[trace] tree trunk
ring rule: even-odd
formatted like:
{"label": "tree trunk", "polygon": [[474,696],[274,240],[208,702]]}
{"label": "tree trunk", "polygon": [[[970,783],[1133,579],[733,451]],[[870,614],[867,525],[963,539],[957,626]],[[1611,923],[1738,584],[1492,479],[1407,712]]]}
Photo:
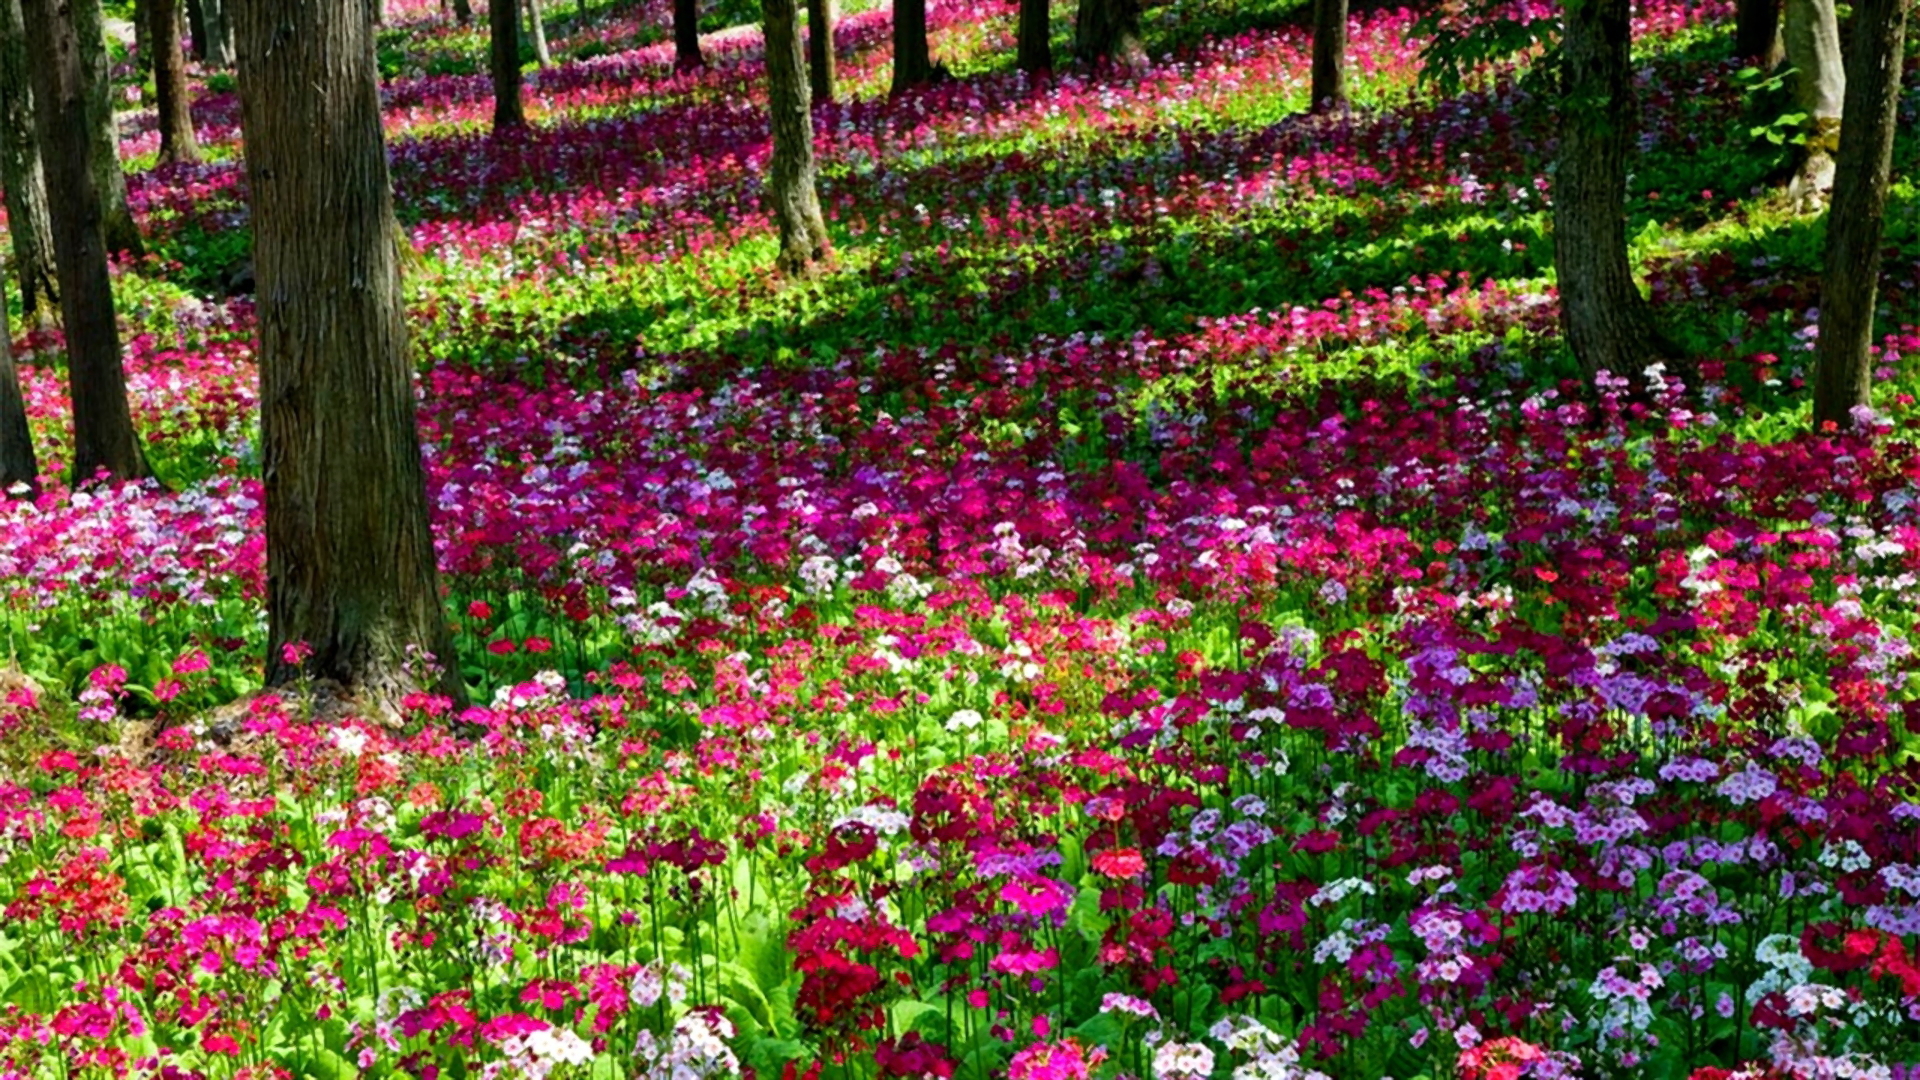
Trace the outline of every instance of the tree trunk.
{"label": "tree trunk", "polygon": [[834,98],[836,77],[836,58],[833,27],[835,17],[833,0],[808,0],[808,68],[811,96],[813,103],[831,102]]}
{"label": "tree trunk", "polygon": [[1049,0],[1019,0],[1017,39],[1017,65],[1020,70],[1035,77],[1050,73],[1053,65],[1051,49],[1051,16]]}
{"label": "tree trunk", "polygon": [[149,41],[154,51],[153,65],[161,141],[158,159],[161,164],[197,163],[202,159],[193,128],[185,59],[181,46],[181,31],[178,0],[142,0],[139,14],[148,17]]}
{"label": "tree trunk", "polygon": [[779,228],[781,251],[776,264],[784,274],[805,275],[831,255],[831,247],[817,195],[816,170],[808,85],[803,73],[804,57],[796,26],[795,0],[761,0],[765,41],[772,142],[769,199]]}
{"label": "tree trunk", "polygon": [[897,95],[909,89],[930,84],[934,76],[927,39],[926,0],[895,0],[892,15],[893,62],[890,94]]}
{"label": "tree trunk", "polygon": [[1870,404],[1873,326],[1893,141],[1897,116],[1906,23],[1905,0],[1856,0],[1853,8],[1844,117],[1839,137],[1838,164],[1828,219],[1816,359],[1814,418],[1816,429],[1827,420],[1846,428],[1852,408]]}
{"label": "tree trunk", "polygon": [[228,13],[229,0],[199,0],[206,38],[204,46],[200,45],[200,30],[195,30],[196,47],[202,61],[208,67],[224,70],[232,68],[234,64],[234,54],[231,23]]}
{"label": "tree trunk", "polygon": [[205,62],[205,52],[206,24],[203,0],[186,0],[184,11],[188,34],[191,44],[191,54],[196,61]]}
{"label": "tree trunk", "polygon": [[1734,57],[1748,61],[1763,70],[1771,70],[1782,61],[1784,52],[1780,31],[1783,0],[1737,0]]}
{"label": "tree trunk", "polygon": [[700,46],[698,0],[673,0],[672,17],[675,46],[675,65],[677,70],[684,70],[705,67],[705,61]]}
{"label": "tree trunk", "polygon": [[19,279],[24,319],[28,326],[44,327],[53,321],[58,303],[57,278],[47,194],[35,124],[25,27],[19,0],[0,0],[0,183],[4,188],[15,270]]}
{"label": "tree trunk", "polygon": [[1141,0],[1079,0],[1076,16],[1075,51],[1077,60],[1088,65],[1113,64],[1124,67],[1142,67],[1148,62],[1141,31]]}
{"label": "tree trunk", "polygon": [[469,0],[453,0],[452,7],[455,18],[459,25],[465,26],[473,24],[474,14]]}
{"label": "tree trunk", "polygon": [[1638,107],[1632,92],[1630,65],[1630,0],[1571,0],[1565,5],[1562,44],[1560,143],[1552,194],[1555,258],[1565,337],[1588,376],[1604,371],[1631,378],[1670,351],[1656,329],[1650,307],[1637,288],[1629,262],[1625,225],[1626,173]]}
{"label": "tree trunk", "polygon": [[127,400],[121,350],[101,224],[102,204],[89,158],[92,150],[87,78],[75,12],[85,3],[66,0],[26,0],[23,6],[31,54],[43,60],[34,66],[34,93],[38,134],[48,186],[66,344],[73,417],[73,483],[91,483],[101,471],[117,481],[149,476],[148,464],[132,425]]}
{"label": "tree trunk", "polygon": [[126,181],[120,160],[117,123],[112,105],[112,87],[100,0],[59,0],[52,6],[66,12],[78,43],[81,87],[85,109],[74,121],[83,124],[91,139],[89,160],[100,205],[101,224],[107,251],[139,255],[144,253],[144,244],[128,204]]}
{"label": "tree trunk", "polygon": [[527,24],[536,56],[536,61],[540,67],[544,68],[552,66],[552,58],[545,31],[542,0],[524,0]]}
{"label": "tree trunk", "polygon": [[495,104],[492,129],[496,135],[525,127],[526,122],[521,100],[521,70],[519,53],[517,0],[489,0],[490,54]]}
{"label": "tree trunk", "polygon": [[132,58],[135,72],[142,74],[151,73],[152,48],[150,34],[150,20],[146,17],[141,0],[136,0],[131,15],[135,38],[132,48]]}
{"label": "tree trunk", "polygon": [[[279,685],[306,676],[335,680],[389,711],[421,684],[463,698],[439,589],[421,458],[380,109],[373,37],[356,0],[233,0],[239,51],[243,136],[251,197],[260,343],[263,465],[267,523],[268,685]],[[428,652],[443,668],[437,680],[424,679],[412,650]],[[312,650],[303,662],[288,648]]]}
{"label": "tree trunk", "polygon": [[1341,110],[1347,106],[1344,70],[1348,28],[1348,0],[1314,0],[1314,28],[1311,82],[1311,111],[1326,112]]}
{"label": "tree trunk", "polygon": [[1793,68],[1792,83],[1796,111],[1807,115],[1802,128],[1805,141],[1797,150],[1799,162],[1790,193],[1809,208],[1815,207],[1834,183],[1834,153],[1837,149],[1846,82],[1834,0],[1785,0],[1785,47],[1787,63]]}
{"label": "tree trunk", "polygon": [[26,485],[23,494],[30,496],[38,491],[38,464],[23,396],[11,347],[10,334],[6,331],[4,314],[0,312],[0,494],[13,495],[18,485]]}

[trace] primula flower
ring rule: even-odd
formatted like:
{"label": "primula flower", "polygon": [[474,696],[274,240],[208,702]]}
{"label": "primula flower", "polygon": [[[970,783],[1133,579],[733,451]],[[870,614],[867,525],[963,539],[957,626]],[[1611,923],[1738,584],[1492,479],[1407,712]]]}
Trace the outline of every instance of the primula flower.
{"label": "primula flower", "polygon": [[1119,879],[1131,879],[1145,872],[1146,866],[1145,859],[1136,847],[1104,849],[1094,854],[1090,861],[1092,868],[1097,872],[1107,877]]}
{"label": "primula flower", "polygon": [[1090,1075],[1091,1067],[1104,1058],[1104,1053],[1097,1050],[1090,1054],[1074,1038],[1057,1042],[1032,1044],[1016,1053],[1008,1064],[1008,1080],[1085,1080]]}

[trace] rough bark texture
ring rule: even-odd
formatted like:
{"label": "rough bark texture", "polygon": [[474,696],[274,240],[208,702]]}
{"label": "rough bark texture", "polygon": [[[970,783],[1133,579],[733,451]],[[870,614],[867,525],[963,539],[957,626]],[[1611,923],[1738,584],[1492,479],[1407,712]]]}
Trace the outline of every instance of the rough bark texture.
{"label": "rough bark texture", "polygon": [[[229,0],[198,0],[204,26],[194,29],[196,52],[204,65],[219,69],[229,69],[235,64],[231,22],[228,13]],[[203,28],[205,36],[204,44],[201,39]]]}
{"label": "rough bark texture", "polygon": [[29,326],[44,326],[53,319],[58,302],[57,277],[46,188],[35,126],[25,27],[19,0],[0,0],[0,185],[4,185],[15,272],[18,278],[25,320]]}
{"label": "rough bark texture", "polygon": [[490,0],[489,15],[491,69],[495,103],[492,130],[497,134],[525,127],[526,122],[521,99],[521,74],[518,35],[518,0]]}
{"label": "rough bark texture", "polygon": [[1051,21],[1050,0],[1019,0],[1017,34],[1017,65],[1020,70],[1035,76],[1051,73],[1053,64],[1051,45]]}
{"label": "rough bark texture", "polygon": [[1785,54],[1780,32],[1782,12],[1782,0],[1737,0],[1734,57],[1747,60],[1763,70],[1770,70],[1782,61]]}
{"label": "rough bark texture", "polygon": [[773,146],[768,195],[779,228],[781,247],[777,268],[790,275],[804,275],[830,256],[831,248],[816,190],[816,170],[808,86],[803,72],[804,58],[797,30],[795,0],[761,0],[765,41],[772,142]]}
{"label": "rough bark texture", "polygon": [[[120,160],[117,124],[111,104],[111,79],[100,0],[62,0],[55,6],[63,11],[78,42],[81,86],[85,107],[84,114],[73,119],[84,127],[91,139],[89,161],[101,206],[101,226],[108,252],[144,253],[143,241],[128,205],[126,181]],[[43,5],[30,3],[25,6],[29,12]]]}
{"label": "rough bark texture", "polygon": [[[308,676],[333,680],[389,709],[418,682],[409,667],[411,649],[425,650],[446,666],[436,688],[459,697],[460,686],[439,589],[420,452],[371,29],[357,0],[235,0],[244,143],[252,206],[257,293],[268,560],[269,686]],[[312,649],[304,664],[289,663],[282,649],[293,644]]]}
{"label": "rough bark texture", "polygon": [[5,332],[4,315],[0,313],[0,494],[11,495],[17,485],[26,485],[26,494],[36,493],[38,484],[38,465],[10,341],[10,334]]}
{"label": "rough bark texture", "polygon": [[896,95],[913,88],[928,85],[934,81],[934,71],[930,56],[927,33],[926,0],[895,0],[893,8],[892,39],[893,47],[891,93]]}
{"label": "rough bark texture", "polygon": [[1075,41],[1075,57],[1083,63],[1096,65],[1107,63],[1125,67],[1143,67],[1148,60],[1141,34],[1141,0],[1079,0],[1076,16]]}
{"label": "rough bark texture", "polygon": [[526,21],[538,65],[544,68],[552,65],[552,57],[546,36],[542,0],[524,0]]}
{"label": "rough bark texture", "polygon": [[1333,111],[1346,108],[1345,66],[1348,26],[1348,0],[1314,0],[1314,29],[1311,83],[1311,107],[1313,111]]}
{"label": "rough bark texture", "polygon": [[145,16],[149,27],[149,41],[152,48],[158,122],[161,140],[158,161],[163,164],[198,163],[201,158],[193,127],[185,58],[181,45],[181,27],[179,0],[142,0],[139,14]]}
{"label": "rough bark texture", "polygon": [[1806,140],[1798,149],[1798,167],[1789,192],[1807,205],[1816,205],[1834,183],[1834,164],[1846,83],[1834,0],[1785,0],[1785,61],[1793,68],[1792,83],[1795,111],[1806,114],[1803,131]]}
{"label": "rough bark texture", "polygon": [[1565,6],[1562,45],[1560,140],[1552,197],[1555,257],[1564,333],[1577,359],[1589,376],[1603,370],[1633,378],[1670,350],[1656,330],[1650,306],[1637,289],[1629,262],[1625,225],[1626,176],[1637,106],[1632,93],[1630,66],[1630,0],[1570,0]]}
{"label": "rough bark texture", "polygon": [[1873,325],[1906,26],[1906,0],[1857,0],[1853,7],[1844,117],[1839,139],[1838,164],[1828,220],[1815,379],[1814,420],[1816,427],[1828,420],[1847,427],[1851,408],[1870,404]]}
{"label": "rough bark texture", "polygon": [[836,66],[833,26],[835,19],[834,0],[808,0],[808,33],[807,38],[809,83],[812,103],[832,102],[835,94]]}
{"label": "rough bark texture", "polygon": [[675,67],[682,70],[705,67],[705,61],[699,43],[699,0],[673,0],[672,17],[675,46]]}
{"label": "rough bark texture", "polygon": [[91,146],[86,79],[73,2],[69,0],[27,0],[23,6],[31,54],[40,60],[33,66],[37,132],[48,184],[66,344],[74,429],[73,482],[90,483],[103,469],[112,479],[132,479],[150,475],[142,447],[132,427],[126,393],[121,350],[101,226],[102,204],[90,162]]}

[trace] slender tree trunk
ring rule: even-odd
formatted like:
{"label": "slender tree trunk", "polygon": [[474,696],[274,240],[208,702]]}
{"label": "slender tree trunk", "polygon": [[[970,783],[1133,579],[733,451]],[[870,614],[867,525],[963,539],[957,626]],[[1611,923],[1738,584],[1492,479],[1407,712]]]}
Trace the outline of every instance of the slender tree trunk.
{"label": "slender tree trunk", "polygon": [[913,88],[930,84],[934,77],[927,37],[926,0],[895,0],[892,15],[893,63],[890,93],[896,95]]}
{"label": "slender tree trunk", "polygon": [[772,142],[773,147],[768,194],[779,229],[781,249],[776,265],[784,274],[805,275],[831,256],[831,247],[817,195],[812,123],[802,47],[797,30],[795,0],[761,0],[765,41]]}
{"label": "slender tree trunk", "polygon": [[19,280],[25,324],[44,327],[53,321],[58,305],[57,277],[47,193],[36,131],[25,28],[19,0],[0,0],[0,183],[4,188],[15,270]]}
{"label": "slender tree trunk", "polygon": [[470,0],[452,0],[452,8],[456,21],[463,26],[471,25],[475,19]]}
{"label": "slender tree trunk", "polygon": [[110,71],[100,0],[59,0],[55,6],[69,14],[72,30],[78,41],[81,87],[86,111],[76,121],[83,124],[91,139],[89,161],[101,206],[101,224],[107,251],[139,255],[144,253],[144,244],[128,204],[126,181],[120,160],[117,123],[112,105]]}
{"label": "slender tree trunk", "polygon": [[132,427],[106,253],[102,242],[101,201],[89,160],[91,149],[87,76],[73,4],[66,0],[27,0],[23,6],[31,54],[42,59],[34,68],[34,93],[38,134],[48,183],[66,343],[74,427],[73,482],[90,484],[101,471],[117,481],[150,475],[142,446]]}
{"label": "slender tree trunk", "polygon": [[518,36],[518,0],[489,0],[490,54],[495,104],[492,129],[496,135],[525,127],[526,122],[521,99],[521,73]]}
{"label": "slender tree trunk", "polygon": [[1020,70],[1035,77],[1051,73],[1053,64],[1051,46],[1051,16],[1049,0],[1019,0],[1017,35],[1017,65]]}
{"label": "slender tree trunk", "polygon": [[1626,175],[1637,107],[1632,90],[1630,65],[1630,0],[1570,0],[1565,4],[1562,43],[1560,146],[1552,194],[1555,257],[1564,331],[1577,360],[1590,376],[1603,370],[1631,378],[1670,350],[1656,329],[1651,309],[1637,288],[1629,262],[1625,225]]}
{"label": "slender tree trunk", "polygon": [[835,20],[834,0],[808,0],[808,68],[811,96],[814,103],[832,102],[835,94],[836,62],[833,25]]}
{"label": "slender tree trunk", "polygon": [[1803,130],[1806,140],[1797,150],[1799,162],[1790,193],[1809,207],[1816,206],[1835,181],[1833,155],[1837,149],[1846,82],[1834,0],[1785,0],[1785,47],[1787,63],[1793,67],[1792,84],[1796,111],[1806,114]]}
{"label": "slender tree trunk", "polygon": [[1075,51],[1077,60],[1090,65],[1108,63],[1124,67],[1142,67],[1148,62],[1141,31],[1141,0],[1079,0],[1076,16]]}
{"label": "slender tree trunk", "polygon": [[1885,214],[1905,43],[1907,0],[1857,0],[1853,7],[1844,114],[1839,141],[1837,170],[1827,224],[1825,263],[1816,357],[1814,420],[1816,427],[1829,420],[1846,428],[1852,408],[1870,404],[1873,328]]}
{"label": "slender tree trunk", "polygon": [[196,48],[203,63],[208,67],[224,70],[232,68],[234,64],[234,53],[231,24],[227,6],[231,0],[199,0],[206,37],[204,47],[200,43],[200,29],[195,30]]}
{"label": "slender tree trunk", "polygon": [[1770,70],[1779,64],[1785,55],[1780,32],[1783,0],[1737,0],[1734,54],[1736,58],[1748,60],[1763,70]]}
{"label": "slender tree trunk", "polygon": [[150,42],[154,51],[153,65],[161,142],[158,159],[161,164],[198,163],[201,159],[191,117],[191,104],[181,40],[178,0],[142,0],[140,14],[148,17]]}
{"label": "slender tree trunk", "polygon": [[675,41],[675,69],[684,70],[704,67],[705,63],[699,40],[699,0],[673,0],[672,14],[673,30]]}
{"label": "slender tree trunk", "polygon": [[196,61],[205,62],[205,49],[206,24],[203,0],[186,0],[184,8],[187,31],[191,45],[191,55]]}
{"label": "slender tree trunk", "polygon": [[1311,84],[1311,110],[1318,112],[1336,111],[1346,108],[1345,62],[1348,28],[1348,0],[1314,0],[1314,27]]}
{"label": "slender tree trunk", "polygon": [[524,0],[527,25],[535,52],[536,61],[541,68],[552,66],[552,59],[545,30],[542,0]]}
{"label": "slender tree trunk", "polygon": [[[382,133],[374,40],[355,0],[235,0],[244,141],[252,208],[259,320],[263,458],[267,523],[268,685],[283,684],[305,675],[337,681],[390,711],[424,680],[410,651],[423,649],[445,667],[433,689],[463,697],[441,599],[429,518],[393,224],[394,212]],[[289,647],[311,649],[304,663],[288,657]]]}
{"label": "slender tree trunk", "polygon": [[11,347],[10,333],[6,331],[4,314],[0,312],[0,494],[13,495],[17,486],[26,485],[23,494],[30,496],[38,491],[38,463],[17,370]]}

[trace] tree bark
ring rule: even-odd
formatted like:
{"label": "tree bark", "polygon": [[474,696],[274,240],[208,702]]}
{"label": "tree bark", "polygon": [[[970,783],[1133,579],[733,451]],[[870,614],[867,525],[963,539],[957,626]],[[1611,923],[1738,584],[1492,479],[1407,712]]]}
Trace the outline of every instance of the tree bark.
{"label": "tree bark", "polygon": [[672,14],[673,30],[675,41],[675,69],[684,70],[705,67],[705,62],[700,45],[698,0],[673,0]]}
{"label": "tree bark", "polygon": [[[306,676],[335,680],[389,711],[421,684],[458,698],[463,696],[440,594],[421,457],[381,119],[373,34],[356,0],[235,0],[244,142],[254,230],[267,534],[269,646],[266,682],[275,686]],[[429,652],[444,668],[436,680],[422,680],[413,649]],[[312,650],[302,663],[289,646]]]}
{"label": "tree bark", "polygon": [[1630,378],[1671,351],[1656,329],[1651,308],[1637,288],[1629,261],[1625,224],[1626,174],[1638,107],[1632,91],[1630,64],[1630,0],[1568,0],[1564,9],[1561,82],[1560,142],[1552,195],[1555,254],[1563,331],[1576,357],[1589,378],[1602,370]]}
{"label": "tree bark", "polygon": [[203,64],[209,67],[224,70],[232,68],[234,64],[234,54],[231,23],[228,14],[227,6],[230,0],[199,0],[205,35],[205,43],[201,43],[201,28],[196,28],[194,32],[197,52]]}
{"label": "tree bark", "polygon": [[144,244],[128,204],[126,180],[120,161],[117,123],[112,105],[110,70],[100,0],[59,0],[56,6],[70,16],[71,29],[78,41],[80,72],[85,113],[74,119],[85,126],[91,140],[89,160],[101,206],[101,224],[107,251],[137,255],[144,254]]}
{"label": "tree bark", "polygon": [[1784,57],[1784,48],[1780,32],[1783,0],[1737,0],[1734,57],[1750,61],[1763,70],[1770,70],[1777,66]]}
{"label": "tree bark", "polygon": [[521,99],[521,73],[518,36],[518,0],[489,0],[490,55],[495,104],[492,129],[496,135],[526,127],[526,121]]}
{"label": "tree bark", "polygon": [[452,8],[456,21],[463,26],[471,25],[475,19],[470,0],[452,0]]}
{"label": "tree bark", "polygon": [[1849,427],[1852,408],[1870,404],[1872,371],[1871,350],[1887,196],[1904,53],[1907,0],[1855,0],[1846,76],[1847,86],[1833,193],[1827,224],[1825,263],[1815,365],[1814,422],[1817,430],[1826,421]]}
{"label": "tree bark", "polygon": [[893,45],[892,78],[889,94],[897,95],[913,88],[930,84],[934,78],[927,37],[926,0],[895,0],[893,7],[892,39]]}
{"label": "tree bark", "polygon": [[11,347],[10,333],[6,332],[4,314],[0,314],[0,494],[13,495],[17,486],[26,485],[23,494],[30,496],[38,492],[38,463],[17,370]]}
{"label": "tree bark", "polygon": [[191,54],[196,61],[205,62],[205,48],[206,26],[204,6],[203,0],[186,0],[184,10],[187,32],[191,45]]}
{"label": "tree bark", "polygon": [[1846,83],[1834,0],[1785,0],[1785,50],[1787,63],[1793,68],[1792,83],[1796,111],[1806,114],[1802,127],[1805,140],[1797,149],[1798,165],[1790,193],[1806,205],[1815,207],[1833,185],[1835,169],[1833,155],[1837,148]]}
{"label": "tree bark", "polygon": [[552,66],[552,58],[547,39],[545,30],[542,0],[524,0],[527,25],[535,52],[536,61],[540,67],[544,68]]}
{"label": "tree bark", "polygon": [[833,0],[808,0],[808,71],[812,103],[830,102],[834,99],[836,76],[836,58],[833,27],[835,16]]}
{"label": "tree bark", "polygon": [[154,52],[153,67],[156,90],[158,121],[161,139],[158,161],[162,164],[199,163],[201,156],[194,133],[185,59],[181,46],[179,0],[142,0],[139,14],[145,16],[149,24],[149,41]]}
{"label": "tree bark", "polygon": [[1019,0],[1017,32],[1017,68],[1030,75],[1037,76],[1050,74],[1053,64],[1051,46],[1051,16],[1049,0]]}
{"label": "tree bark", "polygon": [[15,272],[19,280],[24,320],[28,326],[44,327],[53,321],[58,303],[57,276],[47,194],[35,124],[25,27],[19,0],[0,0],[0,184],[4,187]]}
{"label": "tree bark", "polygon": [[34,68],[34,94],[38,135],[48,186],[66,344],[73,419],[73,483],[90,484],[102,471],[113,480],[139,479],[150,474],[141,444],[132,427],[106,252],[102,239],[102,204],[90,160],[92,148],[87,79],[76,11],[85,0],[26,0],[23,6],[31,54],[42,59]]}
{"label": "tree bark", "polygon": [[1314,0],[1314,22],[1311,82],[1311,111],[1324,112],[1343,110],[1347,105],[1345,78],[1345,59],[1348,29],[1348,0]]}
{"label": "tree bark", "polygon": [[1077,60],[1090,65],[1111,64],[1123,67],[1142,67],[1148,62],[1141,31],[1141,0],[1079,0],[1076,16],[1075,51]]}
{"label": "tree bark", "polygon": [[805,275],[831,256],[831,247],[817,195],[815,160],[808,85],[803,73],[804,58],[797,30],[795,0],[761,0],[765,41],[772,144],[769,197],[779,230],[781,249],[776,266],[787,275]]}

